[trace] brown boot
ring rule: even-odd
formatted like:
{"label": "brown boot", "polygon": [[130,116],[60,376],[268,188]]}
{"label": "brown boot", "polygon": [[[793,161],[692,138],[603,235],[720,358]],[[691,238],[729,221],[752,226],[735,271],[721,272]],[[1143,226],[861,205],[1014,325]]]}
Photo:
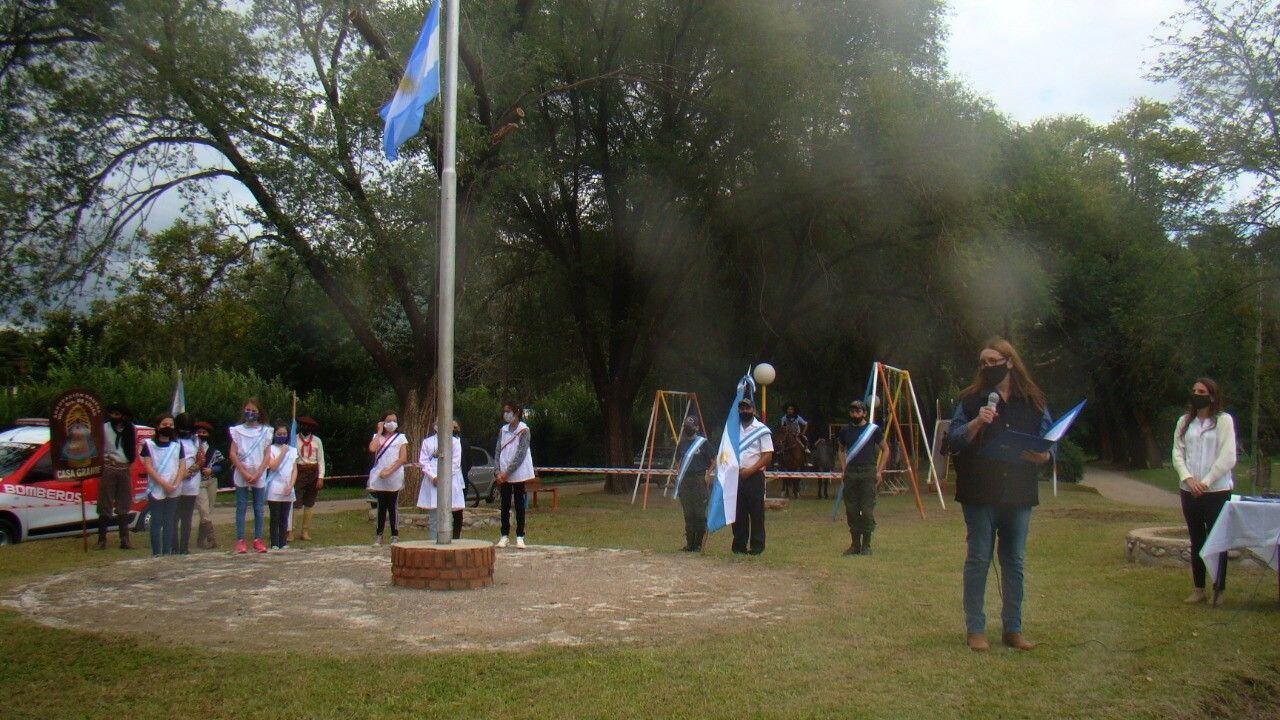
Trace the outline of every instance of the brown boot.
{"label": "brown boot", "polygon": [[310,541],[312,538],[310,533],[310,529],[314,508],[308,507],[303,509],[300,537],[302,541]]}
{"label": "brown boot", "polygon": [[196,547],[200,549],[205,549],[205,545],[207,538],[207,527],[205,522],[200,522],[197,533],[196,543]]}
{"label": "brown boot", "polygon": [[972,650],[976,652],[984,652],[990,649],[989,643],[984,634],[978,633],[968,633],[966,640],[967,646]]}
{"label": "brown boot", "polygon": [[1002,637],[1003,644],[1009,647],[1020,650],[1030,650],[1036,647],[1036,643],[1028,641],[1023,637],[1022,633],[1004,633]]}
{"label": "brown boot", "polygon": [[210,521],[205,521],[201,526],[207,526],[206,535],[206,541],[207,543],[205,547],[208,549],[216,549],[217,547],[215,528],[214,524]]}
{"label": "brown boot", "polygon": [[121,515],[117,517],[119,525],[120,548],[126,550],[131,550],[132,546],[130,539],[130,528],[127,515]]}

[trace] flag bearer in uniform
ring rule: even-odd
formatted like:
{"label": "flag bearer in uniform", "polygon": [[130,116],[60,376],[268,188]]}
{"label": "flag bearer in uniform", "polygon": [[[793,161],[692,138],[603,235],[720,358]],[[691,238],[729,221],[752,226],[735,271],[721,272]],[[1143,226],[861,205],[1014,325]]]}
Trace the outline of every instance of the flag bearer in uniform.
{"label": "flag bearer in uniform", "polygon": [[841,429],[838,438],[839,461],[843,476],[842,492],[852,543],[843,555],[871,555],[871,536],[875,528],[874,510],[879,486],[883,479],[883,472],[889,458],[888,445],[882,429],[868,420],[867,404],[860,399],[849,404],[850,422]]}
{"label": "flag bearer in uniform", "polygon": [[319,490],[323,489],[323,481],[326,474],[324,448],[321,439],[313,433],[318,427],[318,423],[310,416],[303,416],[298,419],[297,460],[297,471],[298,477],[296,487],[297,499],[295,509],[302,509],[300,539],[304,541],[311,540],[310,528],[315,504]]}
{"label": "flag bearer in uniform", "polygon": [[753,400],[744,398],[738,405],[741,432],[738,458],[739,466],[735,521],[732,526],[733,538],[732,551],[736,554],[760,555],[765,549],[764,509],[765,487],[764,471],[772,461],[774,448],[769,429],[755,417]]}

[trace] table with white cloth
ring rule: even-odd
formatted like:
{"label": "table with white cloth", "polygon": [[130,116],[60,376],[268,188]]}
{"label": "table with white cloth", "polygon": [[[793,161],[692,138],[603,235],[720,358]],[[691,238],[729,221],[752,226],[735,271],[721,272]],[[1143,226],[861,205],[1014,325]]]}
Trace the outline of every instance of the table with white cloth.
{"label": "table with white cloth", "polygon": [[1234,497],[1225,504],[1200,553],[1211,578],[1218,578],[1219,568],[1226,559],[1227,551],[1240,548],[1248,549],[1268,563],[1271,568],[1280,572],[1280,502],[1253,501]]}

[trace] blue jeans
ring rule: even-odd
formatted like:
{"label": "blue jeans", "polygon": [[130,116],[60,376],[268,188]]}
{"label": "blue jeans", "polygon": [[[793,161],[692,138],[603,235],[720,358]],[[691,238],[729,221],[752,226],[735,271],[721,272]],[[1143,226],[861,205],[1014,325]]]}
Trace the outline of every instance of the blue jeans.
{"label": "blue jeans", "polygon": [[254,538],[259,540],[262,536],[264,508],[267,493],[265,487],[261,488],[236,486],[236,540],[243,540],[245,536],[245,519],[250,492],[252,492],[254,523]]}
{"label": "blue jeans", "polygon": [[148,497],[149,517],[149,532],[151,549],[154,556],[172,554],[176,535],[176,520],[177,498],[167,498],[158,500],[153,497]]}
{"label": "blue jeans", "polygon": [[1024,565],[1026,544],[1032,507],[1018,507],[962,504],[967,530],[967,552],[963,576],[963,602],[967,632],[973,634],[985,633],[986,619],[984,611],[985,588],[993,550],[998,541],[1002,603],[1001,615],[1004,633],[1018,633],[1022,631],[1021,612],[1024,590]]}

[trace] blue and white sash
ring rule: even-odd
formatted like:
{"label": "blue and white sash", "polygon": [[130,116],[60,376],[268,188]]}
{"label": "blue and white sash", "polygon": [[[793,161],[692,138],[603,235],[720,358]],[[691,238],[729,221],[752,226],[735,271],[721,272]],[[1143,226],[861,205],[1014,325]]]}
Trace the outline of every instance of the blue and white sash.
{"label": "blue and white sash", "polygon": [[741,438],[739,445],[740,452],[748,447],[753,443],[759,440],[766,435],[771,435],[771,430],[766,426],[762,426],[746,435]]}
{"label": "blue and white sash", "polygon": [[685,475],[692,460],[702,445],[706,442],[706,438],[702,436],[696,436],[696,437],[686,452],[677,475],[675,485],[673,492],[673,497],[680,497],[678,495],[681,483]]}
{"label": "blue and white sash", "polygon": [[878,427],[875,423],[869,422],[867,426],[862,432],[845,456],[845,465],[848,466],[861,451],[870,439],[875,431]]}

